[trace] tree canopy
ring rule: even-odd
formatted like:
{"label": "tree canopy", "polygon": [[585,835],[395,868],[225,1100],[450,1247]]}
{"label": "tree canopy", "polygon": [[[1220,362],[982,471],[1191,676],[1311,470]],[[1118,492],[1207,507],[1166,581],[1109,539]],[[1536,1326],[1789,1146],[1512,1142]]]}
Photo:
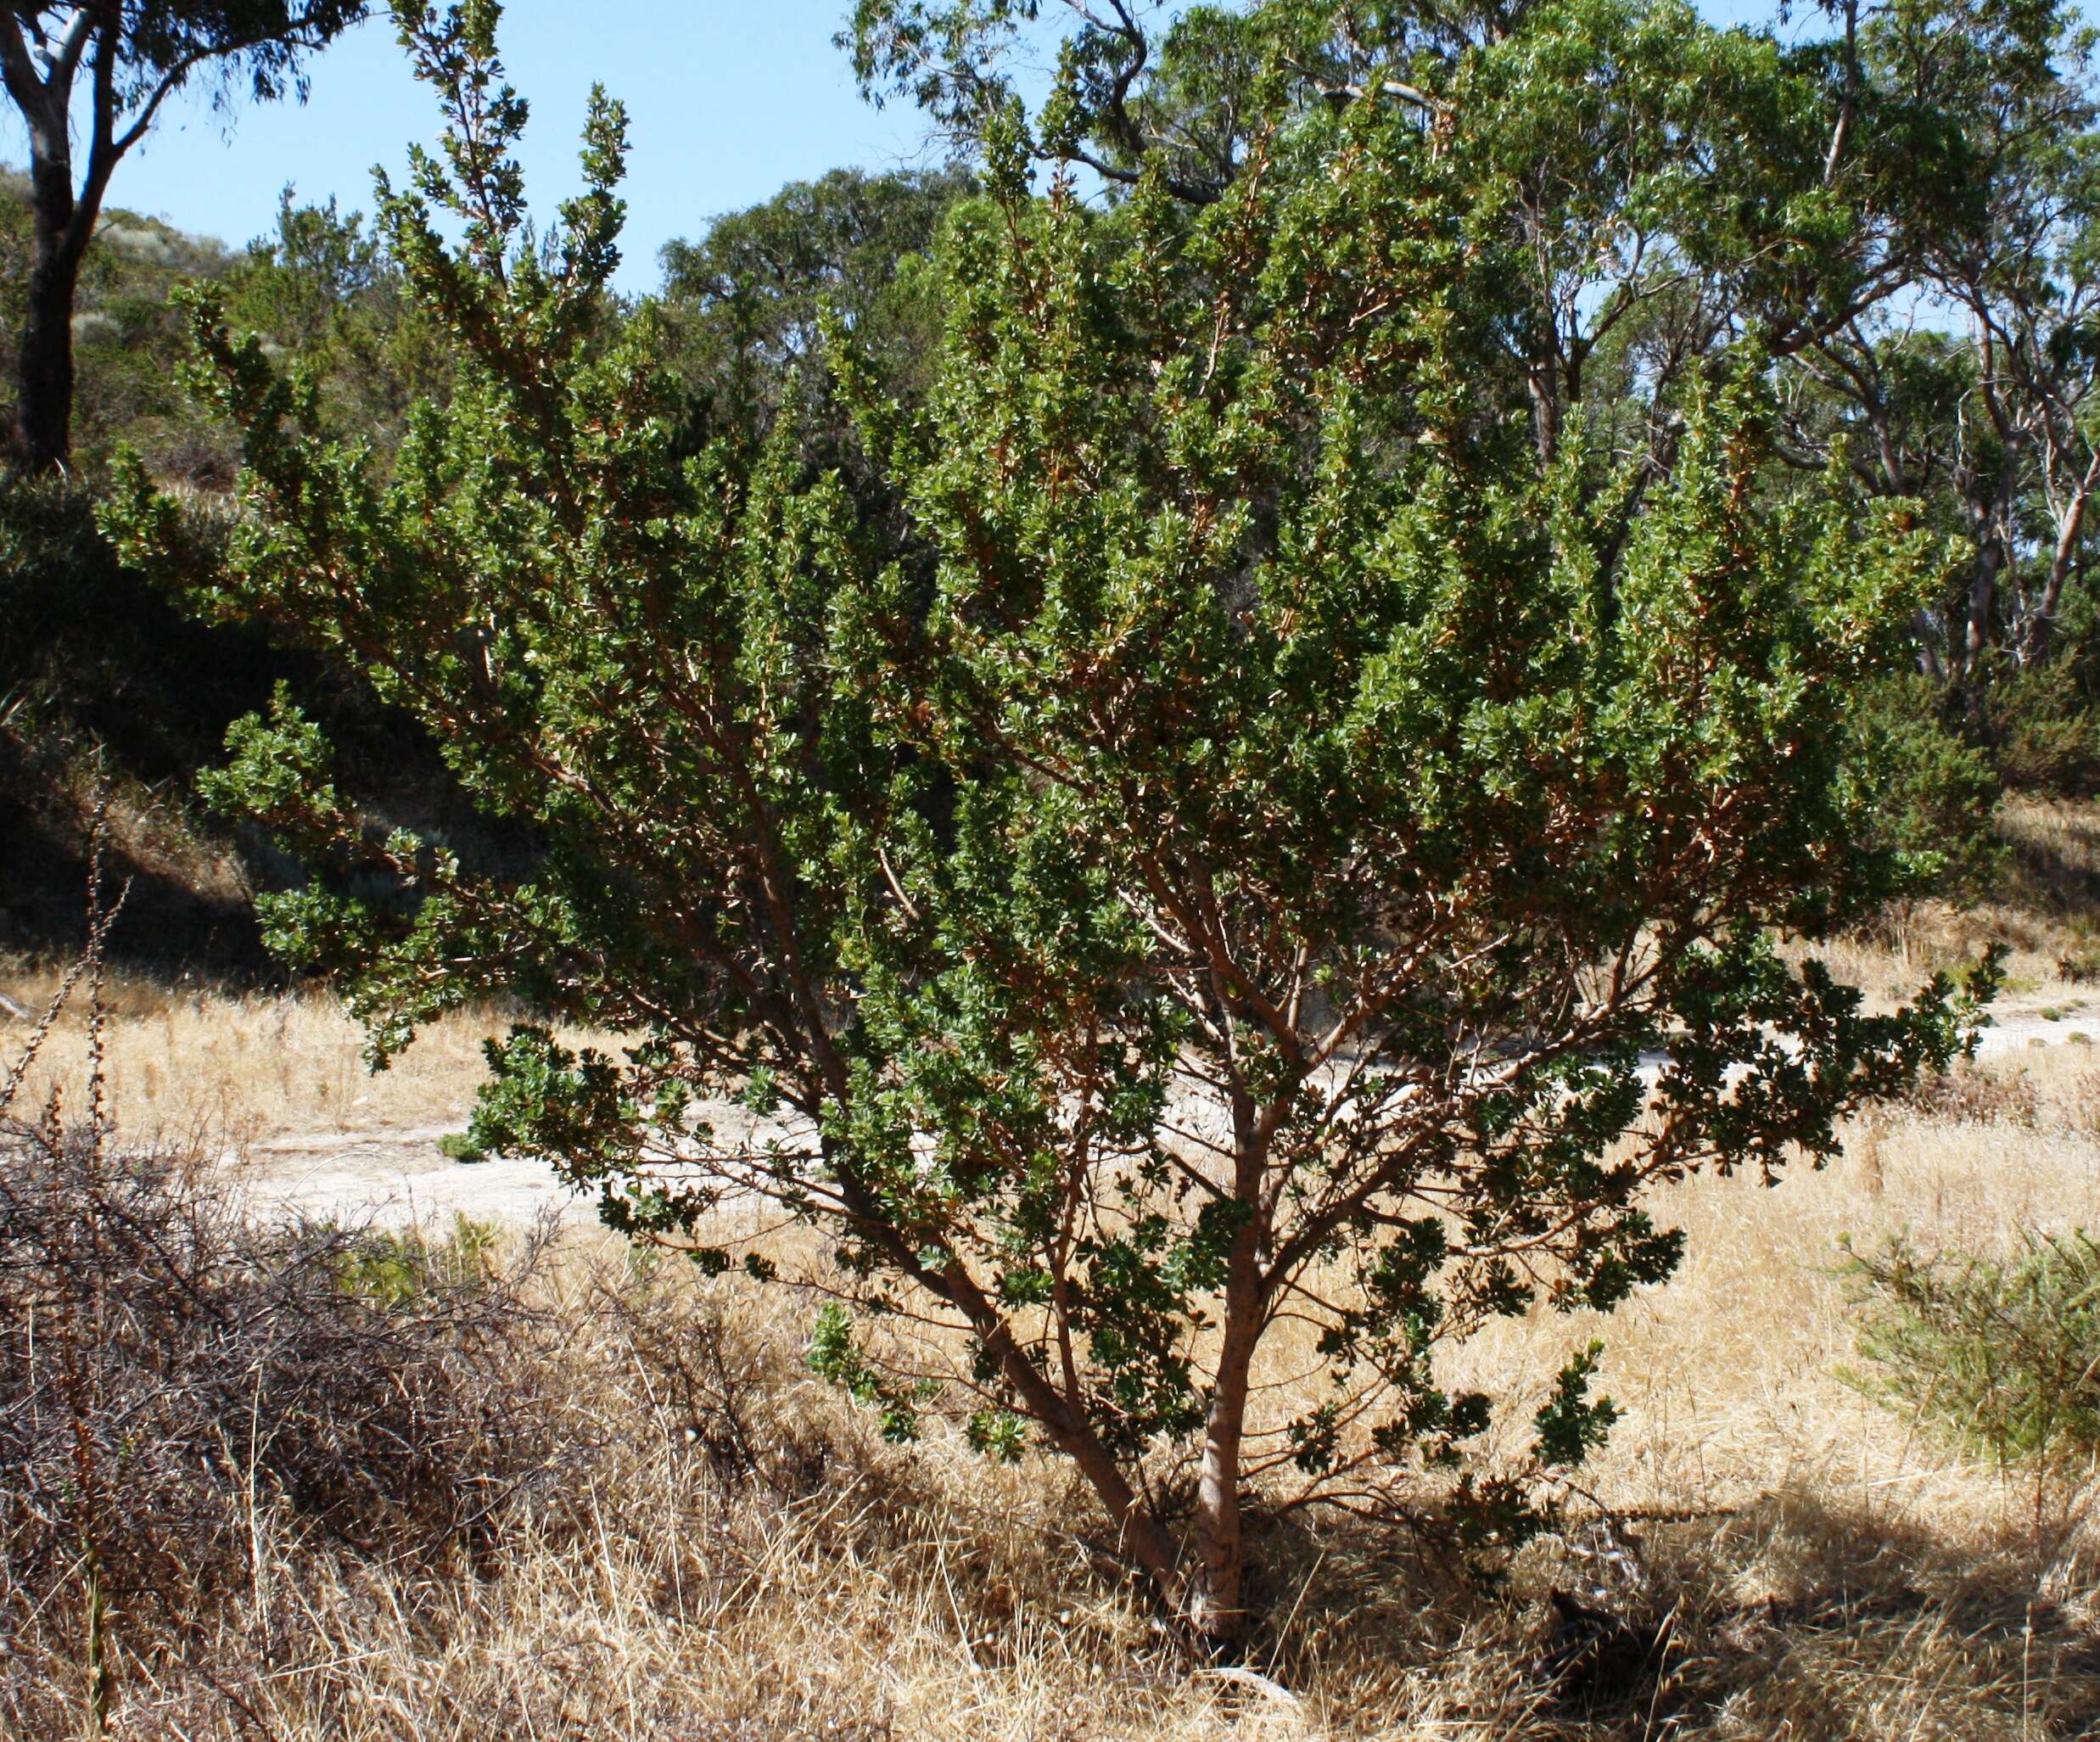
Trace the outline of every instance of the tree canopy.
{"label": "tree canopy", "polygon": [[14,464],[30,473],[63,465],[68,457],[74,378],[70,327],[76,279],[117,164],[146,135],[169,97],[202,81],[211,80],[214,105],[227,109],[242,94],[259,103],[305,92],[305,58],[366,15],[370,0],[20,0],[0,15],[0,81],[28,132],[33,246],[16,380]]}
{"label": "tree canopy", "polygon": [[[1391,107],[1464,168],[1469,221],[1529,292],[1508,311],[1503,376],[1523,379],[1541,462],[1549,463],[1570,419],[1599,423],[1610,448],[1676,440],[1669,394],[1688,371],[1709,375],[1749,336],[1767,351],[1795,465],[1820,472],[1843,433],[1846,463],[1880,494],[1924,497],[1972,554],[1918,621],[1919,661],[1970,737],[1991,739],[1988,692],[2000,677],[2045,664],[2067,608],[2077,621],[2092,485],[2091,385],[2092,33],[2075,8],[2011,0],[1833,0],[1784,31],[1713,28],[1688,5],[1620,6],[1612,0],[1376,7],[1287,0],[1240,8],[860,0],[845,36],[865,90],[921,102],[960,141],[1011,115],[1031,156],[1085,163],[1112,199],[1149,174],[1183,201],[1214,202],[1257,161],[1267,176],[1291,171],[1256,143],[1276,119],[1369,101]],[[1020,68],[1057,40],[1065,24],[1055,87],[1033,111],[1019,108]]]}
{"label": "tree canopy", "polygon": [[785,395],[822,387],[820,323],[826,316],[854,332],[860,347],[876,357],[885,380],[900,386],[923,377],[940,328],[923,267],[948,209],[974,188],[967,171],[953,168],[935,173],[905,171],[881,176],[842,169],[813,182],[792,184],[765,203],[717,218],[697,242],[673,241],[662,250],[663,303],[678,325],[679,367],[712,423],[767,429]]}

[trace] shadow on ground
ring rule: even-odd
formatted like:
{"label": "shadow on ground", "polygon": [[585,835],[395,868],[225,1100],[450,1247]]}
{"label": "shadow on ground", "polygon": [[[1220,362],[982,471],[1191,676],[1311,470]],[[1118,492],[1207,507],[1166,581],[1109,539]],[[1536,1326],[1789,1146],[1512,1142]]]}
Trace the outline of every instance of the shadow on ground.
{"label": "shadow on ground", "polygon": [[1257,1644],[1257,1655],[1289,1685],[1405,1688],[1417,1722],[1469,1722],[1520,1742],[1605,1742],[1605,1739],[1939,1737],[2066,1739],[2100,1734],[2100,1633],[2080,1600],[2100,1573],[2092,1543],[2077,1528],[1947,1539],[1887,1513],[1840,1506],[1805,1493],[1785,1493],[1727,1515],[1669,1522],[1592,1519],[1526,1549],[1498,1594],[1465,1588],[1417,1546],[1351,1521],[1274,1526],[1263,1540],[1262,1602],[1281,1619]]}

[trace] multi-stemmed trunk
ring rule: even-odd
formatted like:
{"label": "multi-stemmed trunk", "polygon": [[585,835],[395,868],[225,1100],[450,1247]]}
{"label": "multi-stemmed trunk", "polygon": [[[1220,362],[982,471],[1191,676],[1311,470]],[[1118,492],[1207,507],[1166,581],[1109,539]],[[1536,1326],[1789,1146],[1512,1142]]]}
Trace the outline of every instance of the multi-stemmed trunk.
{"label": "multi-stemmed trunk", "polygon": [[1256,1251],[1245,1231],[1231,1257],[1226,1291],[1225,1327],[1216,1381],[1204,1423],[1192,1543],[1184,1554],[1165,1522],[1151,1511],[1121,1465],[1087,1424],[1084,1414],[1004,1336],[998,1336],[1000,1363],[1061,1452],[1070,1457],[1103,1504],[1117,1532],[1119,1550],[1144,1574],[1158,1598],[1202,1648],[1228,1653],[1246,1631],[1245,1555],[1240,1500],[1241,1449],[1253,1353],[1259,1332]]}
{"label": "multi-stemmed trunk", "polygon": [[[948,1297],[989,1332],[990,1353],[1056,1448],[1071,1459],[1104,1507],[1117,1532],[1119,1551],[1143,1574],[1158,1599],[1199,1648],[1228,1655],[1244,1637],[1251,1617],[1246,1598],[1246,1557],[1241,1501],[1242,1448],[1253,1360],[1266,1314],[1260,1259],[1263,1245],[1259,1213],[1247,1216],[1229,1252],[1221,1306],[1223,1322],[1213,1384],[1201,1431],[1199,1476],[1192,1532],[1185,1546],[1153,1509],[1088,1420],[1070,1372],[1062,1388],[1022,1349],[983,1297],[955,1278],[945,1279]],[[1241,1201],[1252,1205],[1262,1173],[1259,1145],[1243,1141],[1236,1181]]]}

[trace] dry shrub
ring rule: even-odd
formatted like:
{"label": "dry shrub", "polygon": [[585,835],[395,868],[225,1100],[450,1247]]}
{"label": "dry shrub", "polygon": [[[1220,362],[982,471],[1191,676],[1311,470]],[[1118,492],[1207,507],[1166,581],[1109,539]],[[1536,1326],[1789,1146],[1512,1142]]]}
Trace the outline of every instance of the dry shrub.
{"label": "dry shrub", "polygon": [[[493,1242],[469,1224],[441,1232],[245,1222],[218,1179],[188,1157],[119,1152],[92,1129],[7,1126],[0,1138],[0,1734],[79,1735],[87,1708],[101,1704],[111,1734],[427,1735],[429,1725],[393,1722],[407,1702],[450,1713],[453,1734],[637,1735],[889,1737],[888,1698],[832,1672],[792,1629],[835,1621],[834,1587],[871,1639],[893,1624],[896,1588],[939,1594],[939,1634],[987,1640],[1012,1619],[1016,1588],[1047,1577],[1039,1524],[1008,1490],[957,1504],[928,1462],[892,1448],[806,1374],[795,1334],[735,1291],[619,1250],[546,1270],[544,1237]],[[684,1655],[690,1630],[753,1637],[702,1689],[692,1671],[638,1704],[627,1678],[645,1635]]]}
{"label": "dry shrub", "polygon": [[2029,1073],[2024,1069],[1991,1069],[1967,1061],[1940,1074],[1921,1078],[1907,1098],[1907,1105],[1920,1118],[1947,1123],[2006,1124],[2033,1128],[2041,1112],[2041,1098]]}
{"label": "dry shrub", "polygon": [[[2065,1134],[2082,1140],[2100,1139],[2100,1067],[2090,1062],[2095,1055],[2083,1031],[2066,1028],[2064,1045],[2025,1049],[2016,1062],[2006,1057],[1962,1063],[1941,1076],[1921,1079],[1901,1107],[1914,1126],[1944,1129],[1974,1126]],[[1887,1114],[1874,1116],[1885,1126]]]}
{"label": "dry shrub", "polygon": [[2100,1069],[2083,1068],[2067,1073],[2052,1096],[2053,1117],[2065,1129],[2086,1138],[2100,1138]]}
{"label": "dry shrub", "polygon": [[2066,936],[2056,964],[2058,978],[2068,985],[2084,986],[2100,982],[2100,937],[2097,937],[2091,920],[2083,916],[2066,927]]}
{"label": "dry shrub", "polygon": [[534,1353],[546,1322],[521,1299],[543,1243],[529,1241],[506,1270],[483,1263],[469,1229],[435,1241],[328,1224],[246,1225],[189,1155],[115,1151],[92,1128],[0,1125],[0,1551],[7,1574],[0,1612],[11,1633],[98,1601],[114,1613],[119,1644],[181,1650],[231,1600],[251,1597],[264,1580],[264,1538],[374,1557],[401,1568],[442,1569],[487,1547],[498,1513],[553,1485],[564,1458]]}

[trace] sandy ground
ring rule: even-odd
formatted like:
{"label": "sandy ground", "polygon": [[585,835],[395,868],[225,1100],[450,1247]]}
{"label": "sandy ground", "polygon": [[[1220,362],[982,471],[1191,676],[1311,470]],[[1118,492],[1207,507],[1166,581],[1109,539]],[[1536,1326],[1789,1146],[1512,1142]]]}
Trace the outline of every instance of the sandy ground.
{"label": "sandy ground", "polygon": [[259,1210],[395,1222],[448,1221],[456,1213],[505,1222],[525,1223],[552,1211],[565,1220],[595,1220],[595,1201],[571,1193],[545,1162],[501,1157],[470,1163],[453,1160],[437,1147],[441,1138],[458,1131],[465,1119],[443,1125],[311,1134],[270,1140],[250,1146],[244,1157],[228,1156],[226,1165]]}
{"label": "sandy ground", "polygon": [[[462,1129],[468,1109],[446,1123],[350,1129],[271,1138],[249,1145],[239,1156],[229,1153],[225,1165],[259,1210],[400,1223],[449,1220],[456,1213],[507,1223],[524,1223],[549,1213],[577,1224],[596,1221],[596,1199],[571,1192],[544,1162],[497,1156],[474,1163],[456,1161],[440,1150],[440,1140]],[[2036,1009],[2007,1008],[1980,1038],[1980,1056],[2008,1061],[2034,1050],[2092,1045],[2100,1060],[2100,998],[2047,1006],[2054,1014],[2044,1016]]]}

